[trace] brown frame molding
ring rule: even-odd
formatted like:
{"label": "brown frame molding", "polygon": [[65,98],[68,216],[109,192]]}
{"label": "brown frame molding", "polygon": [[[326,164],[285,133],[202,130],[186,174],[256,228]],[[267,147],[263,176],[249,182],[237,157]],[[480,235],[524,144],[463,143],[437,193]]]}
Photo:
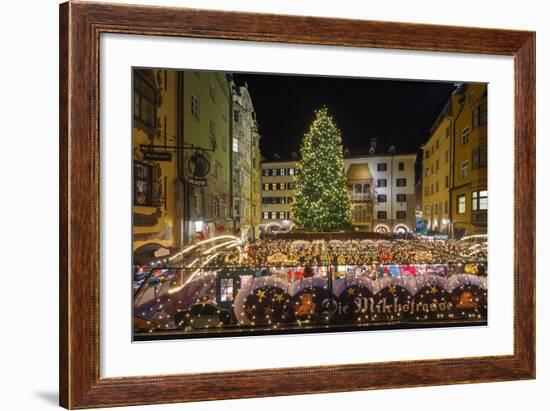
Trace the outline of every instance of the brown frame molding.
{"label": "brown frame molding", "polygon": [[[535,32],[276,15],[212,11],[192,9],[71,2],[60,5],[60,405],[69,408],[82,408],[267,396],[527,379],[535,378]],[[101,33],[112,33],[261,41],[431,51],[493,54],[513,56],[515,64],[515,202],[514,276],[515,290],[514,313],[514,355],[503,356],[331,366],[117,378],[100,378],[99,369],[99,102],[99,50]]]}

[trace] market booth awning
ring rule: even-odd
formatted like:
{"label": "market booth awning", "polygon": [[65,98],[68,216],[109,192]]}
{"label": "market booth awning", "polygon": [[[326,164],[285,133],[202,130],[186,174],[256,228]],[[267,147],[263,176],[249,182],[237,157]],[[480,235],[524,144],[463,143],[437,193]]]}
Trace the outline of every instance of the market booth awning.
{"label": "market booth awning", "polygon": [[133,260],[135,265],[144,265],[168,258],[176,253],[178,250],[174,248],[166,248],[159,244],[155,243],[149,243],[151,244],[146,244],[136,249],[133,254]]}

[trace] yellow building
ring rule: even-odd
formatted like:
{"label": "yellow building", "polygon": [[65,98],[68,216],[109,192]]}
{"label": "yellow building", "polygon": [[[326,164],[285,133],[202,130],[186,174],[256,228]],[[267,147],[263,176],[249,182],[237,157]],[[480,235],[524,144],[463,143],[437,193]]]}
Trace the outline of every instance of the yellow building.
{"label": "yellow building", "polygon": [[133,245],[137,262],[143,262],[165,256],[198,239],[211,237],[223,233],[233,232],[234,223],[231,217],[231,193],[230,182],[231,170],[230,123],[231,97],[228,78],[225,73],[143,69],[135,69],[133,77],[134,93],[133,97],[134,109],[133,146],[134,152]]}
{"label": "yellow building", "polygon": [[453,99],[451,98],[446,105],[434,123],[430,131],[430,136],[427,142],[422,145],[423,158],[422,169],[422,218],[427,229],[441,232],[449,234],[450,228],[450,220],[449,209],[450,195],[451,155],[452,113]]}
{"label": "yellow building", "polygon": [[246,83],[242,86],[232,85],[233,98],[232,135],[232,156],[233,178],[232,184],[233,210],[236,226],[236,231],[244,238],[251,240],[259,237],[260,213],[260,162],[259,143],[260,137],[254,109],[248,87]]}
{"label": "yellow building", "polygon": [[451,199],[452,207],[451,211],[452,231],[454,237],[459,238],[465,235],[480,234],[487,234],[487,213],[488,203],[487,180],[487,88],[486,84],[469,84],[460,88],[454,93],[460,105],[454,110],[454,139],[452,147],[454,162],[451,175],[452,181]]}
{"label": "yellow building", "polygon": [[176,210],[176,186],[181,184],[177,177],[177,159],[175,153],[167,152],[161,153],[147,148],[151,146],[175,146],[178,125],[177,98],[177,73],[173,71],[144,69],[135,69],[133,76],[133,143],[134,155],[133,226],[133,248],[148,252],[149,259],[173,248],[181,246],[183,240],[181,235],[182,221]]}
{"label": "yellow building", "polygon": [[262,157],[260,151],[260,139],[261,137],[259,133],[257,123],[256,126],[253,130],[252,137],[252,162],[251,185],[252,189],[251,204],[252,219],[254,232],[254,238],[258,239],[260,232],[261,210],[261,167]]}
{"label": "yellow building", "polygon": [[183,132],[182,169],[185,182],[185,213],[187,241],[192,242],[199,238],[209,238],[219,234],[233,233],[235,225],[231,213],[231,187],[230,182],[231,172],[230,119],[231,101],[230,79],[226,73],[217,72],[181,71],[183,90]]}

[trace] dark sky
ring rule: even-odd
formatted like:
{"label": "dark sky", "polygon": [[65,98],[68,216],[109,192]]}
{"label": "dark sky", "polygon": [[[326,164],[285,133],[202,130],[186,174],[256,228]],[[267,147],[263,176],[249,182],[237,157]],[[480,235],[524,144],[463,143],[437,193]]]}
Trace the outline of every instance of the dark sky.
{"label": "dark sky", "polygon": [[314,110],[324,105],[329,109],[342,133],[344,146],[354,152],[367,152],[371,137],[377,137],[379,152],[394,144],[398,153],[409,152],[417,152],[421,143],[427,139],[429,130],[454,88],[453,83],[362,79],[351,78],[318,77],[254,74],[235,74],[234,79],[239,86],[247,82],[260,127],[262,155],[271,160],[276,152],[283,158],[289,157],[292,151],[298,152],[302,138],[314,117]]}

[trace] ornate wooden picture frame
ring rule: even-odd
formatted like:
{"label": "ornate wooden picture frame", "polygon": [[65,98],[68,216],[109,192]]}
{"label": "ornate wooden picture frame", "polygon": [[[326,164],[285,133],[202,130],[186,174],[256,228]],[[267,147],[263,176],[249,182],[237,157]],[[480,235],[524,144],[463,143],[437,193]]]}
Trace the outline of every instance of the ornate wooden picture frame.
{"label": "ornate wooden picture frame", "polygon": [[[60,405],[69,409],[268,396],[527,379],[535,378],[535,32],[276,15],[211,11],[191,9],[70,2],[60,5]],[[134,377],[100,378],[99,291],[100,212],[99,199],[99,63],[100,37],[102,33],[240,40],[444,52],[472,53],[513,56],[515,76],[515,154],[514,209],[515,227],[514,250],[514,354],[470,358],[408,361],[202,373]]]}

